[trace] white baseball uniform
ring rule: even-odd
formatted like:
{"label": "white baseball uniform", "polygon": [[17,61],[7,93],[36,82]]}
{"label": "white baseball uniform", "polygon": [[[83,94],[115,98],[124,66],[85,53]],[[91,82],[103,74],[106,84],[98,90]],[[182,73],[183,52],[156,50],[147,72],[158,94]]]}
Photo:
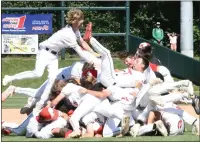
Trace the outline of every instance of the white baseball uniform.
{"label": "white baseball uniform", "polygon": [[30,120],[29,125],[28,123],[27,128],[26,137],[29,137],[30,138],[34,136],[37,138],[40,138],[45,139],[50,138],[54,136],[52,133],[52,129],[57,128],[63,128],[67,125],[67,121],[64,118],[60,117],[59,117],[55,120],[48,123],[42,123],[38,122],[37,117],[32,117]]}
{"label": "white baseball uniform", "polygon": [[84,116],[81,120],[81,121],[86,127],[88,124],[92,124],[93,125],[93,129],[95,134],[102,134],[104,125],[106,120],[106,117],[100,114],[95,112],[92,112]]}
{"label": "white baseball uniform", "polygon": [[[82,72],[82,68],[84,64],[84,61],[78,61],[74,63],[70,66],[62,68],[59,69],[57,73],[56,79],[59,80],[66,80],[72,77],[77,79],[80,78],[81,78]],[[33,104],[32,102],[33,105],[39,100],[41,96],[44,91],[48,81],[47,79],[38,89],[27,88],[17,87],[15,89],[15,93],[26,95],[27,95],[33,98],[32,100]]]}
{"label": "white baseball uniform", "polygon": [[161,111],[161,119],[164,123],[166,127],[169,131],[169,135],[172,136],[179,135],[183,134],[184,130],[184,122],[183,120],[179,115],[170,113],[169,112]]}
{"label": "white baseball uniform", "polygon": [[143,112],[138,116],[138,119],[144,122],[145,122],[148,116],[150,111],[163,111],[171,113],[176,114],[181,117],[184,121],[190,125],[192,125],[196,120],[197,119],[193,116],[189,114],[185,111],[181,109],[178,108],[180,107],[176,107],[178,106],[172,103],[165,103],[163,107],[156,105],[150,101],[149,105],[145,108]]}
{"label": "white baseball uniform", "polygon": [[172,76],[171,75],[170,71],[164,66],[158,66],[157,69],[158,72],[162,74],[164,78],[164,82],[174,82],[174,80]]}
{"label": "white baseball uniform", "polygon": [[83,58],[86,62],[91,63],[92,63],[99,69],[98,67],[100,66],[101,72],[98,77],[97,80],[101,82],[105,87],[115,84],[118,86],[123,87],[135,87],[135,81],[137,80],[143,82],[144,80],[144,76],[141,72],[135,71],[130,75],[131,74],[120,74],[116,76],[116,74],[114,70],[113,61],[109,50],[102,46],[96,39],[92,37],[90,40],[90,43],[95,50],[101,55],[101,62],[96,58],[93,56],[92,60],[89,60],[91,55],[88,54],[92,54],[83,50],[79,50],[78,52],[75,48],[76,51],[82,59]]}
{"label": "white baseball uniform", "polygon": [[[40,49],[37,55],[36,59],[35,70],[31,71],[28,71],[17,74],[11,77],[13,78],[12,81],[15,80],[19,80],[27,78],[31,78],[40,77],[43,75],[44,70],[46,66],[48,67],[48,71],[49,73],[48,78],[50,78],[53,76],[55,76],[58,68],[58,54],[57,54],[61,49],[66,48],[73,48],[77,46],[77,40],[81,38],[81,36],[79,30],[75,31],[76,32],[73,31],[71,26],[67,25],[67,26],[61,29],[52,35],[51,37],[44,41],[39,44]],[[53,50],[56,54],[51,53]]]}
{"label": "white baseball uniform", "polygon": [[61,93],[65,95],[70,101],[73,106],[77,107],[75,111],[73,113],[70,119],[70,123],[72,126],[74,130],[79,130],[79,122],[81,118],[90,112],[91,112],[94,107],[102,101],[100,99],[93,96],[89,94],[79,94],[79,89],[83,88],[83,87],[70,83],[69,83],[62,89]]}
{"label": "white baseball uniform", "polygon": [[39,110],[44,104],[46,100],[47,101],[50,91],[56,77],[56,75],[58,68],[58,53],[61,49],[66,48],[81,48],[76,41],[81,39],[81,36],[79,30],[75,31],[73,31],[72,27],[68,25],[63,28],[52,35],[51,37],[44,41],[39,44],[40,49],[38,53],[36,58],[36,62],[34,71],[28,71],[20,73],[10,77],[12,79],[9,81],[25,79],[26,78],[30,78],[41,77],[43,74],[46,67],[48,68],[48,76],[49,80],[47,84],[39,102],[37,102],[36,106]]}
{"label": "white baseball uniform", "polygon": [[[181,135],[184,133],[184,122],[182,118],[176,114],[171,113],[163,111],[159,111],[161,114],[161,119],[163,122],[168,131],[168,135],[170,136]],[[141,136],[147,133],[154,131],[155,127],[154,128],[154,124],[146,124],[148,125],[141,126],[139,130],[138,135]]]}

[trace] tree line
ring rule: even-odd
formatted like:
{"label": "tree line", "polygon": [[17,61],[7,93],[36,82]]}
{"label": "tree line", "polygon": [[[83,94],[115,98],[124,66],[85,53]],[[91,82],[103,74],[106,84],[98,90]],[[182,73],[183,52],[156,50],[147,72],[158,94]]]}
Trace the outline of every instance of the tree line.
{"label": "tree line", "polygon": [[[161,24],[161,26],[165,32],[174,32],[180,34],[180,1],[130,1],[130,34],[141,37],[150,40],[152,39],[152,30],[154,25],[158,20]],[[113,10],[97,11],[92,11],[86,10],[84,12],[85,18],[84,27],[80,30],[84,33],[85,27],[89,20],[93,22],[93,32],[98,33],[112,33],[125,32],[126,27],[125,23],[126,19],[125,15],[125,11],[118,10],[114,11]],[[59,1],[34,1],[30,2],[26,1],[2,1],[2,7],[58,7],[62,5]],[[200,56],[200,3],[193,1],[193,16],[194,41],[194,50],[196,56]],[[64,3],[66,7],[79,7],[83,6],[85,7],[89,6],[94,7],[103,7],[126,6],[124,1],[70,1],[65,1]],[[125,37],[111,36],[113,37],[97,37],[103,44],[113,52],[125,49]],[[61,11],[23,11],[23,9],[20,11],[2,11],[2,13],[6,14],[10,13],[23,14],[52,13],[53,15],[53,31],[55,32],[61,28]],[[39,43],[50,36],[51,35],[39,35]],[[166,46],[168,45],[169,41],[166,34],[164,41]]]}

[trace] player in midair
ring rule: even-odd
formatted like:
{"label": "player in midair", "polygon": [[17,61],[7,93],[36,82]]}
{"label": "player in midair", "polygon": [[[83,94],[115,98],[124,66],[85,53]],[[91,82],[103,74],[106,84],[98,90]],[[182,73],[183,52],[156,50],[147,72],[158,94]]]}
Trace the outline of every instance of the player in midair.
{"label": "player in midair", "polygon": [[4,79],[3,80],[3,84],[4,86],[11,82],[15,80],[21,80],[27,78],[34,78],[41,77],[43,74],[46,67],[47,67],[48,73],[48,78],[49,80],[44,92],[43,93],[41,97],[41,100],[37,103],[36,107],[39,111],[41,109],[48,98],[51,88],[56,77],[56,75],[58,68],[58,53],[61,49],[66,48],[72,48],[76,51],[82,50],[82,48],[89,51],[94,53],[93,51],[88,45],[82,38],[79,30],[83,23],[84,19],[84,15],[82,11],[78,9],[72,9],[67,13],[67,17],[66,19],[67,25],[63,28],[52,35],[51,37],[44,41],[39,44],[40,49],[36,57],[36,61],[35,68],[33,71],[27,71],[16,74],[12,76],[5,75]]}

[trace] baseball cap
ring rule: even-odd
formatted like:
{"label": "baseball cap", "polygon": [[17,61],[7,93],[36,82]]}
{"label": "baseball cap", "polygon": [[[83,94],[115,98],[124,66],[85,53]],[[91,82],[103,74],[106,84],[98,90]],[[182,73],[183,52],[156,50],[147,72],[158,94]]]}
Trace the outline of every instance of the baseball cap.
{"label": "baseball cap", "polygon": [[144,48],[142,47],[150,46],[150,44],[146,42],[142,42],[141,44],[140,42],[139,48]]}
{"label": "baseball cap", "polygon": [[46,107],[44,107],[39,114],[39,117],[43,120],[45,121],[52,120],[52,121],[57,119],[59,115],[59,112],[56,110],[52,108]]}
{"label": "baseball cap", "polygon": [[92,76],[96,78],[97,78],[97,70],[93,69],[89,69],[91,70],[86,70],[82,72],[82,76],[88,76],[86,75]]}
{"label": "baseball cap", "polygon": [[160,25],[160,22],[157,22],[156,25]]}

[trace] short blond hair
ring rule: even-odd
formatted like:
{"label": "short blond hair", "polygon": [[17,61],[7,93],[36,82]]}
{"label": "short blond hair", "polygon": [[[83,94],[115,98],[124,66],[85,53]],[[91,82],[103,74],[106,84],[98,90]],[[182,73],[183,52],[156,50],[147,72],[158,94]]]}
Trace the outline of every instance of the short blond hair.
{"label": "short blond hair", "polygon": [[71,24],[75,22],[77,20],[83,20],[84,19],[84,15],[82,11],[79,9],[70,9],[72,10],[68,11],[65,19],[67,23],[67,24]]}

